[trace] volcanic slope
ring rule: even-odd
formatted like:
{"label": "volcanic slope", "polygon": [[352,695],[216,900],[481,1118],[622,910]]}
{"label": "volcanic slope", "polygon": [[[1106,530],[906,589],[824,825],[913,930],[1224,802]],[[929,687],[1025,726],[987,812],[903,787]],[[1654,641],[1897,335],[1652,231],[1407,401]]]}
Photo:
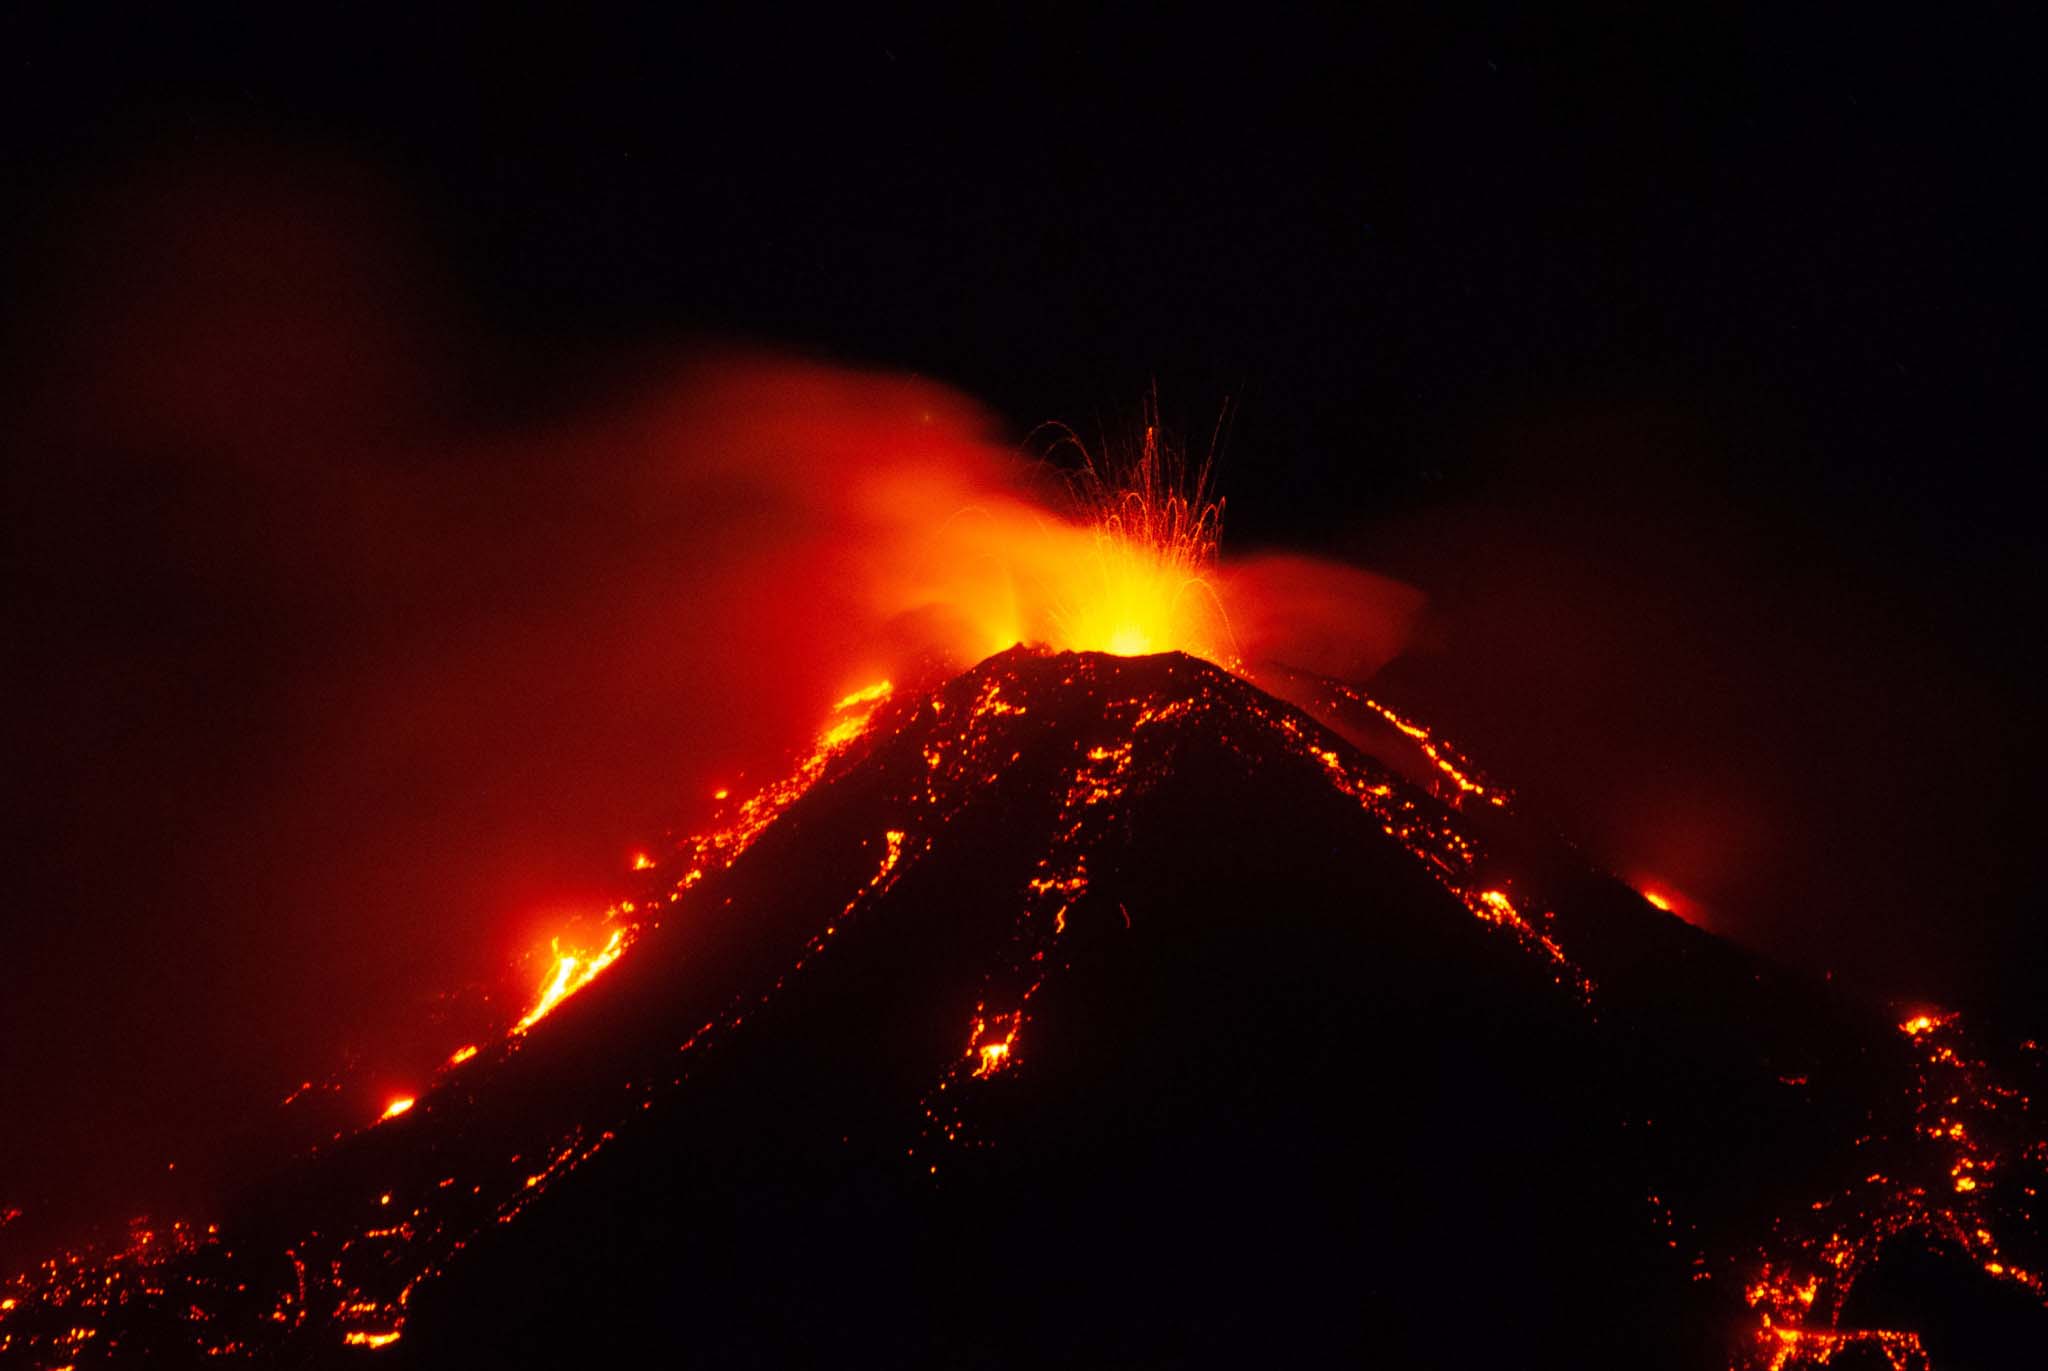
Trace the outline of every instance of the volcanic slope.
{"label": "volcanic slope", "polygon": [[1385,765],[1242,680],[1194,658],[1049,654],[1015,648],[928,693],[885,699],[723,868],[686,845],[646,873],[633,944],[600,981],[423,1096],[416,1109],[259,1185],[197,1250],[157,1270],[160,1298],[66,1349],[83,1366],[125,1344],[167,1364],[221,1350],[281,1364],[557,1366],[648,1355],[700,1365],[1227,1365],[1336,1355],[1409,1366],[1608,1366],[1989,1365],[2047,1332],[2025,1184],[2048,1160],[2038,1143],[1962,1154],[1931,1091],[1966,1090],[2009,1132],[2027,1105],[1933,1021],[1907,1030],[1813,982],[1774,970],[1653,907],[1520,818],[1504,795],[1439,756]]}

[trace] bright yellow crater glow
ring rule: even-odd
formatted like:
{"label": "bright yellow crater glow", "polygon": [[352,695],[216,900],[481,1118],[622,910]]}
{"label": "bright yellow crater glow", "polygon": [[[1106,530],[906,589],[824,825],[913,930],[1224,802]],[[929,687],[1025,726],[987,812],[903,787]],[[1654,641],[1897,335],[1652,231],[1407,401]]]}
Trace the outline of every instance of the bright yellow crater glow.
{"label": "bright yellow crater glow", "polygon": [[1087,554],[1049,579],[1054,647],[1131,656],[1179,649],[1228,666],[1236,661],[1235,645],[1213,575],[1217,562],[1223,502],[1209,499],[1207,466],[1190,473],[1170,450],[1162,452],[1155,426],[1148,426],[1137,459],[1102,470],[1091,464],[1074,481],[1074,492],[1092,534]]}

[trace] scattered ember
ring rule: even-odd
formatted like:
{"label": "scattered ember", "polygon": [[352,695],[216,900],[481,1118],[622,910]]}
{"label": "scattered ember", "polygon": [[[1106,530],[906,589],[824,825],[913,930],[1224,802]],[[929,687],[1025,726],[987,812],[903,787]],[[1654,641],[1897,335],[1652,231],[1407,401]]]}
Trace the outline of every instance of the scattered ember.
{"label": "scattered ember", "polygon": [[[1838,1325],[1854,1287],[1896,1239],[1915,1235],[1964,1254],[1994,1280],[2017,1287],[2048,1307],[2048,1286],[2040,1271],[2013,1263],[1995,1235],[2009,1227],[2024,1233],[2034,1228],[2036,1200],[2048,1180],[2048,1141],[2024,1141],[2031,1133],[2030,1097],[1969,1055],[1958,1015],[1921,1013],[1898,1025],[1912,1043],[1917,1068],[1902,1106],[1855,1144],[1859,1176],[1776,1226],[1775,1241],[1744,1296],[1760,1316],[1751,1349],[1735,1362],[1736,1371],[1827,1363],[1842,1346],[1875,1345],[1897,1371],[1912,1371],[1930,1364],[1916,1333],[1842,1329]],[[2022,1140],[2002,1147],[1984,1139]]]}
{"label": "scattered ember", "polygon": [[[202,1356],[274,1358],[287,1341],[305,1335],[365,1349],[385,1348],[401,1338],[411,1297],[488,1223],[506,1224],[615,1137],[608,1129],[593,1136],[578,1128],[546,1150],[538,1169],[513,1156],[500,1174],[422,1181],[418,1194],[393,1188],[368,1197],[365,1214],[349,1229],[309,1232],[284,1254],[292,1279],[268,1290],[260,1314],[247,1314],[258,1269],[226,1265],[237,1259],[210,1225],[202,1234],[181,1223],[158,1228],[139,1220],[121,1246],[82,1248],[47,1261],[0,1286],[0,1363],[63,1371],[104,1323],[126,1310],[166,1309]],[[678,849],[681,870],[664,901],[672,905],[707,874],[730,865],[864,733],[893,688],[882,680],[841,699],[816,745],[791,774],[741,803],[729,826],[689,840]],[[506,1044],[514,1047],[556,1009],[624,955],[644,928],[634,903],[621,903],[604,912],[609,933],[595,950],[562,951],[560,939],[532,1007],[506,1030]],[[885,856],[870,891],[886,890],[907,843],[905,832],[885,834]],[[377,1123],[407,1113],[418,1099],[390,1100]],[[448,1058],[450,1068],[476,1058],[481,1047],[469,1043]],[[306,1081],[285,1103],[316,1087]]]}
{"label": "scattered ember", "polygon": [[[923,1103],[922,1135],[909,1150],[919,1174],[936,1179],[951,1158],[989,1143],[969,1135],[967,1104],[980,1092],[1013,1090],[1035,1048],[1032,1027],[1046,980],[1063,970],[1062,945],[1079,928],[1130,928],[1131,912],[1092,889],[1133,797],[1171,774],[1187,737],[1216,738],[1253,764],[1294,766],[1362,813],[1478,922],[1473,935],[1519,955],[1572,1004],[1591,1006],[1596,987],[1556,938],[1542,886],[1503,868],[1483,809],[1507,808],[1510,796],[1423,728],[1359,692],[1352,694],[1422,749],[1434,776],[1412,785],[1283,704],[1178,658],[1164,668],[1185,689],[1157,696],[1114,692],[1109,658],[1018,650],[924,697],[898,701],[888,680],[852,690],[834,704],[812,747],[784,777],[718,812],[719,827],[636,862],[652,893],[604,911],[602,936],[555,952],[530,1006],[491,1046],[495,1061],[519,1052],[551,1013],[650,936],[702,881],[732,865],[780,816],[879,737],[903,739],[908,784],[866,835],[864,865],[775,984],[748,991],[679,1044],[684,1057],[742,1021],[828,949],[929,852],[935,835],[1025,753],[1052,745],[1060,770],[1046,799],[1053,841],[1021,880],[1007,942],[985,977],[963,1038],[949,1036]],[[0,1361],[55,1370],[129,1316],[163,1315],[200,1355],[314,1361],[338,1345],[376,1350],[402,1338],[414,1294],[492,1224],[509,1224],[615,1138],[602,1116],[476,1161],[406,1176],[381,1175],[348,1192],[346,1222],[310,1224],[280,1253],[234,1253],[215,1231],[137,1223],[124,1243],[56,1257],[0,1287]],[[1753,1317],[1735,1371],[1827,1364],[1850,1347],[1878,1353],[1895,1371],[1921,1371],[1929,1360],[1915,1331],[1840,1327],[1851,1290],[1892,1238],[1920,1234],[1966,1254],[1985,1276],[2048,1303],[2039,1256],[2012,1234],[2033,1231],[2032,1206],[2048,1174],[2048,1143],[2029,1141],[2029,1099],[1970,1053],[1955,1015],[1918,1013],[1885,1041],[1914,1064],[1913,1090],[1855,1146],[1847,1181],[1777,1225],[1743,1294]],[[1017,663],[1058,662],[1064,685],[1102,694],[1084,736],[1061,737]],[[659,1080],[629,1080],[614,1125],[686,1078],[683,1066]],[[1163,516],[1171,536],[1213,540],[1213,514],[1182,509]],[[1661,1194],[1649,1195],[1650,1220],[1675,1245],[1683,1225]],[[448,1057],[450,1068],[480,1055],[475,1042]],[[410,1095],[387,1103],[387,1120],[415,1106]]]}

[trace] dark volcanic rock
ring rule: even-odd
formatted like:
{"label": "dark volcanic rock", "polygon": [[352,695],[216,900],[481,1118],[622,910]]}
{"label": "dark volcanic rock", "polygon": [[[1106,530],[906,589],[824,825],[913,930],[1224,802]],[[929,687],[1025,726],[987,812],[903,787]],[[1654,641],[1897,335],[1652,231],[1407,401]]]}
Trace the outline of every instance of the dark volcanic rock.
{"label": "dark volcanic rock", "polygon": [[[1233,676],[1193,659],[1045,655],[1018,649],[878,714],[864,738],[732,864],[666,906],[673,872],[655,871],[642,903],[663,913],[621,963],[519,1045],[466,1068],[405,1118],[259,1187],[228,1226],[244,1254],[302,1249],[306,1230],[354,1231],[372,1194],[391,1194],[441,1246],[410,1233],[348,1256],[403,1293],[404,1336],[372,1354],[341,1346],[336,1321],[311,1316],[261,1355],[285,1363],[558,1367],[624,1359],[708,1365],[1213,1366],[1343,1360],[1402,1366],[1726,1366],[1756,1323],[1741,1291],[1775,1217],[1809,1208],[1912,1064],[1890,1024],[1680,923],[1500,810],[1463,813]],[[2039,1306],[2020,1302],[2013,1337],[2042,1330]],[[531,1171],[531,1205],[492,1189]]]}

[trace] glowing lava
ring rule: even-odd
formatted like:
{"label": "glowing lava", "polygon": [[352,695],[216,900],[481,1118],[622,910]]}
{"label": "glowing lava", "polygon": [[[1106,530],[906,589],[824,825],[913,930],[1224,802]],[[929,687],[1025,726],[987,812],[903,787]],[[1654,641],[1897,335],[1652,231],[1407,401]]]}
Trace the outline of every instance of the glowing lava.
{"label": "glowing lava", "polygon": [[[1139,665],[1018,650],[921,697],[900,700],[886,679],[844,693],[787,775],[718,812],[718,826],[637,863],[641,907],[623,901],[605,912],[602,941],[559,938],[529,1007],[480,1065],[418,1119],[383,1136],[395,1144],[462,1118],[463,1097],[517,1055],[522,1037],[635,946],[682,922],[696,888],[730,866],[814,787],[832,788],[866,755],[889,784],[877,812],[862,811],[862,856],[819,908],[815,931],[765,989],[755,985],[661,1044],[663,1067],[634,1071],[601,1112],[550,1117],[497,1151],[466,1150],[350,1184],[341,1210],[286,1235],[290,1245],[238,1259],[210,1230],[144,1233],[123,1250],[67,1256],[9,1285],[0,1310],[0,1347],[39,1367],[64,1365],[104,1325],[103,1351],[136,1310],[172,1318],[200,1354],[276,1360],[278,1353],[389,1346],[403,1335],[415,1292],[491,1225],[510,1224],[685,1079],[715,1037],[738,1030],[787,983],[833,952],[972,808],[1039,759],[1049,840],[1007,889],[1009,930],[958,1031],[934,1040],[922,1127],[907,1153],[930,1183],[992,1140],[976,1136],[974,1101],[994,1100],[1058,1073],[1042,990],[1096,928],[1115,936],[1156,916],[1115,880],[1137,800],[1173,774],[1191,738],[1214,739],[1248,769],[1280,769],[1361,816],[1482,927],[1576,1005],[1593,1004],[1593,981],[1566,953],[1551,894],[1494,838],[1510,796],[1421,726],[1358,696],[1419,748],[1428,765],[1414,785],[1297,712],[1225,675],[1177,657]],[[2048,1166],[2048,1144],[2031,1140],[2028,1099],[1971,1053],[1955,1016],[1926,1011],[1896,1024],[1905,1041],[1885,1037],[1916,1070],[1913,1092],[1858,1142],[1854,1175],[1778,1225],[1734,1308],[1744,1322],[1741,1371],[1876,1355],[1898,1371],[1926,1365],[1915,1332],[1841,1327],[1850,1292],[1890,1239],[1915,1234],[1966,1254],[1985,1277],[2038,1302],[2048,1298],[2027,1218]],[[1165,519],[1169,542],[1193,526],[1213,557],[1213,518],[1184,510]],[[1188,597],[1176,589],[1163,602],[1169,625]],[[414,1107],[409,1095],[387,1102],[387,1120]],[[1146,631],[1105,614],[1103,632]],[[1064,713],[1069,700],[1096,701],[1096,714]],[[447,1059],[452,1067],[479,1055],[473,1042]],[[1141,694],[1122,686],[1137,678],[1160,683]]]}
{"label": "glowing lava", "polygon": [[1229,666],[1239,657],[1214,579],[1224,502],[1209,499],[1207,466],[1189,472],[1177,454],[1161,448],[1156,424],[1147,426],[1136,460],[1105,470],[1090,462],[1073,482],[1091,538],[1090,548],[1077,572],[1053,588],[1051,615],[1055,647],[1128,656],[1180,650]]}
{"label": "glowing lava", "polygon": [[594,954],[562,953],[559,938],[552,943],[555,960],[554,970],[542,987],[538,1001],[515,1026],[512,1032],[523,1035],[544,1018],[563,1000],[580,990],[615,961],[623,950],[626,931],[623,927],[614,927],[606,943]]}
{"label": "glowing lava", "polygon": [[[1773,1371],[1796,1365],[1825,1365],[1844,1347],[1875,1348],[1895,1371],[1919,1371],[1929,1365],[1925,1349],[1912,1331],[1841,1328],[1845,1308],[1856,1285],[1896,1239],[1915,1238],[1962,1253],[1994,1281],[2016,1288],[2037,1303],[2048,1306],[2048,1282],[2039,1271],[2015,1263],[1997,1235],[2032,1230],[2035,1198],[2048,1183],[2048,1141],[2029,1139],[2030,1096],[1969,1052],[1963,1026],[1955,1013],[1917,1013],[1897,1025],[1913,1045],[1918,1069],[1901,1107],[1856,1141],[1857,1177],[1777,1225],[1774,1246],[1744,1298],[1759,1315],[1750,1356],[1736,1360],[1737,1371]],[[2022,1050],[2038,1057],[2038,1043],[2027,1042]]]}

